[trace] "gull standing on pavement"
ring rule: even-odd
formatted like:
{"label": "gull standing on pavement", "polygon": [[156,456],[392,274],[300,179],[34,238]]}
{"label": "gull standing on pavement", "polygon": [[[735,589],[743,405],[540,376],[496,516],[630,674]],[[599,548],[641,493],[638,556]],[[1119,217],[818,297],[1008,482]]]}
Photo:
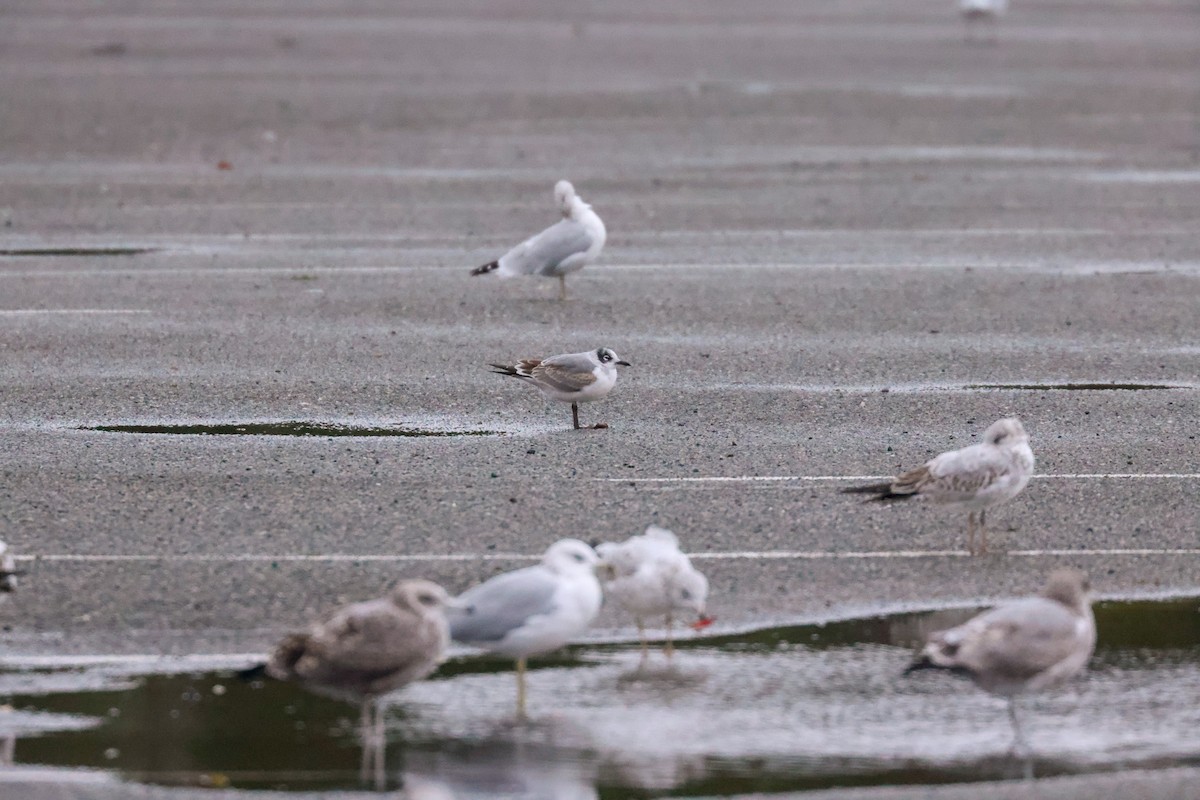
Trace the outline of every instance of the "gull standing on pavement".
{"label": "gull standing on pavement", "polygon": [[298,682],[315,691],[360,703],[363,746],[362,770],[364,779],[374,761],[377,786],[382,782],[384,728],[379,698],[433,672],[443,660],[450,636],[444,610],[453,603],[441,585],[425,580],[405,580],[396,585],[388,596],[338,608],[310,626],[307,632],[289,635],[281,641],[264,666],[244,672],[248,676],[263,668],[273,678]]}
{"label": "gull standing on pavement", "polygon": [[692,565],[687,555],[680,549],[678,539],[670,530],[651,524],[643,534],[633,536],[621,543],[606,542],[597,546],[605,593],[635,618],[644,660],[649,652],[644,621],[647,616],[665,616],[667,636],[664,650],[669,660],[673,654],[672,625],[675,613],[689,613],[697,616],[693,627],[703,628],[713,621],[705,613],[708,585],[707,578]]}
{"label": "gull standing on pavement", "polygon": [[17,587],[17,577],[25,572],[17,569],[15,558],[5,542],[0,541],[0,593],[13,593]]}
{"label": "gull standing on pavement", "polygon": [[565,275],[583,268],[598,256],[605,242],[606,230],[603,221],[576,193],[572,183],[561,179],[554,187],[555,202],[564,219],[519,244],[499,259],[472,270],[471,275],[485,275],[493,272],[504,278],[520,275],[536,275],[559,278],[560,283],[559,300],[566,300]]}
{"label": "gull standing on pavement", "polygon": [[[533,358],[520,360],[514,365],[491,363],[494,373],[518,378],[537,388],[548,398],[571,404],[574,429],[580,429],[578,403],[599,400],[606,396],[614,386],[618,378],[617,366],[632,366],[629,362],[623,360],[612,350],[605,346],[593,351],[558,355],[543,359]],[[606,423],[598,423],[591,427],[599,429],[608,427]]]}
{"label": "gull standing on pavement", "polygon": [[558,649],[583,632],[599,613],[603,594],[595,572],[598,557],[592,548],[580,540],[568,538],[555,542],[545,553],[540,564],[500,574],[460,594],[449,615],[451,636],[455,641],[516,659],[517,719],[526,719],[526,694],[525,675],[528,657]]}
{"label": "gull standing on pavement", "polygon": [[987,25],[990,30],[990,36],[981,41],[996,43],[998,39],[997,30],[1000,17],[1008,10],[1008,0],[959,0],[959,9],[964,21],[965,29],[965,39],[969,42],[975,41],[973,34],[975,26],[982,24]]}
{"label": "gull standing on pavement", "polygon": [[1058,569],[1051,573],[1042,594],[1009,602],[977,616],[957,627],[934,633],[905,674],[926,669],[942,669],[967,674],[981,689],[1008,699],[1009,718],[1014,732],[1014,751],[1024,746],[1016,714],[1015,699],[1018,694],[1046,689],[1066,681],[1084,669],[1094,650],[1096,639],[1096,626],[1089,598],[1090,584],[1082,572],[1072,569]]}
{"label": "gull standing on pavement", "polygon": [[[843,493],[875,494],[874,501],[896,501],[915,497],[926,498],[937,503],[956,505],[968,509],[968,547],[971,555],[987,553],[985,513],[987,507],[1011,499],[1023,490],[1033,473],[1034,459],[1027,434],[1020,420],[1011,416],[1000,420],[985,429],[982,442],[961,449],[940,454],[920,467],[906,472],[888,482],[842,489]],[[980,540],[977,550],[975,539],[977,510]]]}

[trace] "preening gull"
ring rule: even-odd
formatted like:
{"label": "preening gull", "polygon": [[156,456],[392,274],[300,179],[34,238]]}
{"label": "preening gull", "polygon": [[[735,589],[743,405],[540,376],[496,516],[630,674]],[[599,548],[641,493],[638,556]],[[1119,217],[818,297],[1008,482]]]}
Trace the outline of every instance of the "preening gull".
{"label": "preening gull", "polygon": [[526,718],[526,696],[525,675],[527,658],[560,648],[588,627],[601,609],[602,593],[595,571],[598,557],[592,548],[581,540],[567,538],[557,541],[546,551],[540,564],[500,574],[460,595],[449,615],[451,636],[454,640],[516,659],[517,718]]}
{"label": "preening gull", "polygon": [[495,272],[498,276],[536,275],[559,278],[560,283],[560,300],[566,300],[565,276],[596,260],[605,242],[606,230],[601,218],[577,195],[572,183],[561,179],[554,187],[555,201],[563,219],[515,247],[499,259],[472,270],[471,275],[482,275]]}
{"label": "preening gull", "polygon": [[[987,553],[985,510],[990,506],[1009,500],[1023,490],[1033,473],[1034,458],[1025,429],[1019,419],[1012,417],[996,421],[985,430],[982,442],[957,450],[940,454],[920,467],[906,472],[885,483],[845,488],[841,492],[875,494],[874,501],[892,501],[920,497],[939,503],[956,505],[968,509],[968,547],[972,555]],[[975,534],[977,510],[980,542],[976,550]]]}
{"label": "preening gull", "polygon": [[[571,403],[574,429],[580,429],[578,403],[599,400],[606,396],[614,386],[618,378],[617,366],[631,366],[629,362],[623,360],[611,349],[602,347],[594,351],[558,355],[543,359],[533,358],[523,359],[512,365],[494,363],[490,365],[495,373],[518,378],[540,390],[546,398]],[[608,428],[606,423],[596,423],[593,428]]]}
{"label": "preening gull", "polygon": [[265,672],[275,679],[297,681],[310,689],[360,703],[363,741],[363,777],[374,760],[378,784],[383,772],[383,716],[378,705],[381,697],[433,672],[443,660],[450,636],[444,610],[453,603],[441,585],[418,579],[399,582],[388,596],[340,607],[311,625],[306,632],[289,635],[280,642],[265,664]]}
{"label": "preening gull", "polygon": [[954,628],[934,633],[905,674],[925,669],[942,669],[967,674],[981,689],[1008,699],[1010,720],[1014,731],[1014,750],[1023,744],[1016,714],[1015,697],[1021,693],[1042,690],[1064,682],[1084,669],[1094,650],[1096,639],[1096,628],[1088,594],[1091,588],[1085,574],[1075,569],[1058,569],[1051,574],[1041,594],[1003,604]]}
{"label": "preening gull", "polygon": [[674,615],[688,613],[696,616],[695,626],[703,627],[712,621],[705,613],[708,585],[706,577],[693,566],[685,553],[680,549],[678,539],[670,530],[651,524],[645,532],[619,543],[605,542],[596,547],[601,562],[599,572],[603,577],[605,594],[634,616],[642,646],[643,659],[648,651],[644,621],[649,616],[665,616],[667,635],[665,651],[669,659],[673,653],[672,630]]}

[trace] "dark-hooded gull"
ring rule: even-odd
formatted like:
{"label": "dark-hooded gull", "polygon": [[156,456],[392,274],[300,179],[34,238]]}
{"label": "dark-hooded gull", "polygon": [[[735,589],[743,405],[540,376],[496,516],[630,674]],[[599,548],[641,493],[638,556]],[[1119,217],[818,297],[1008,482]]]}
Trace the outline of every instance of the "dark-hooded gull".
{"label": "dark-hooded gull", "polygon": [[[523,359],[512,365],[494,363],[490,365],[495,373],[518,378],[540,390],[547,398],[571,404],[574,429],[580,429],[578,403],[596,401],[606,396],[614,386],[618,378],[617,366],[631,366],[629,362],[623,360],[612,350],[605,346],[593,351],[558,355],[543,359],[534,358]],[[606,423],[596,423],[593,428],[607,428]]]}

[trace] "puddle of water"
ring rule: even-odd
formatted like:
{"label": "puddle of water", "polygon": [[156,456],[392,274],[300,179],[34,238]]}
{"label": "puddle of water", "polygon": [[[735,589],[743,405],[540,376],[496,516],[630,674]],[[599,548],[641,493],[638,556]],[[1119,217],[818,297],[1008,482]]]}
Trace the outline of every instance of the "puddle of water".
{"label": "puddle of water", "polygon": [[1057,384],[968,384],[962,388],[969,390],[1013,390],[1036,391],[1144,391],[1185,389],[1189,387],[1179,385],[1128,383],[1059,383]]}
{"label": "puddle of water", "polygon": [[193,424],[129,424],[81,426],[77,430],[119,433],[185,435],[280,436],[305,437],[424,437],[485,436],[500,435],[496,430],[464,430],[428,429],[400,426],[364,426],[308,421],[279,421],[275,422]]}
{"label": "puddle of water", "polygon": [[0,249],[0,256],[29,257],[43,256],[54,257],[126,256],[140,255],[157,252],[159,248],[143,247],[65,247],[61,248],[32,248]]}
{"label": "puddle of water", "polygon": [[[960,622],[974,611],[958,609],[781,628],[684,641],[672,667],[656,652],[644,667],[630,645],[579,646],[552,660],[539,661],[529,675],[532,722],[518,726],[511,721],[514,692],[511,664],[459,658],[399,695],[387,714],[389,785],[436,785],[456,797],[581,797],[713,796],[837,787],[944,783],[1021,777],[1023,766],[1006,756],[1011,741],[1004,703],[949,675],[900,676],[917,642],[929,631]],[[101,770],[125,780],[156,784],[310,791],[360,788],[356,708],[283,683],[242,683],[227,673],[151,675],[135,680],[99,667],[84,671],[0,672],[0,694],[11,695],[14,711],[0,714],[0,738],[14,738],[16,764]],[[1100,646],[1086,676],[1061,690],[1024,699],[1021,713],[1039,776],[1200,763],[1200,731],[1194,699],[1200,691],[1200,599],[1096,604]],[[66,688],[64,676],[79,678],[78,688]]]}

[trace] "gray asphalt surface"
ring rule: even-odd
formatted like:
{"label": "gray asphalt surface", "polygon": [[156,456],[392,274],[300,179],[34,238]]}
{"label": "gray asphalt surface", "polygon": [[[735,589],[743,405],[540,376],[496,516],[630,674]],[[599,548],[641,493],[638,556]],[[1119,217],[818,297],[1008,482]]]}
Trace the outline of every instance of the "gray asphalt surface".
{"label": "gray asphalt surface", "polygon": [[[1189,1],[1016,4],[995,45],[968,45],[948,3],[611,3],[584,10],[547,3],[295,3],[127,4],[115,11],[77,2],[8,2],[0,29],[0,250],[79,249],[80,255],[0,255],[0,536],[33,560],[21,591],[2,608],[7,654],[253,652],[330,605],[373,595],[400,576],[429,576],[456,591],[537,554],[557,537],[622,538],[655,521],[677,531],[709,576],[720,624],[737,626],[1029,592],[1058,563],[1084,567],[1104,595],[1194,591],[1200,583],[1197,503],[1200,287],[1200,15]],[[1022,496],[990,513],[995,548],[1024,554],[965,558],[963,515],[930,506],[869,507],[837,494],[838,481],[636,482],[647,478],[884,476],[969,442],[996,417],[1023,418],[1043,475],[1168,475],[1036,479]],[[601,261],[568,280],[573,300],[558,305],[554,281],[468,279],[467,272],[553,220],[552,182],[568,177],[609,225]],[[581,410],[609,431],[569,431],[570,410],[487,371],[487,362],[606,345],[632,362],[609,399]],[[78,431],[79,425],[297,420],[499,431],[486,437],[344,439],[152,436]],[[965,388],[983,384],[1156,384],[1173,389],[1068,391]],[[151,249],[135,256],[87,253],[112,246]],[[626,621],[606,614],[601,633],[628,632]],[[766,551],[802,551],[804,557],[753,557]]]}

